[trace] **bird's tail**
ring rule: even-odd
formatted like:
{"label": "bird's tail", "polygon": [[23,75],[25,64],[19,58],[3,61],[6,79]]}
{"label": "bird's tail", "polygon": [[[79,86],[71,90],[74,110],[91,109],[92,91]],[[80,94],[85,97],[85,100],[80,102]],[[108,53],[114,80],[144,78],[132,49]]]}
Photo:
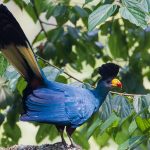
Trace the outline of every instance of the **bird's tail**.
{"label": "bird's tail", "polygon": [[26,81],[30,82],[34,80],[40,81],[44,80],[43,79],[40,69],[38,65],[31,47],[29,42],[19,24],[10,11],[2,4],[0,6],[0,49],[1,51],[10,62],[19,72],[26,80]]}

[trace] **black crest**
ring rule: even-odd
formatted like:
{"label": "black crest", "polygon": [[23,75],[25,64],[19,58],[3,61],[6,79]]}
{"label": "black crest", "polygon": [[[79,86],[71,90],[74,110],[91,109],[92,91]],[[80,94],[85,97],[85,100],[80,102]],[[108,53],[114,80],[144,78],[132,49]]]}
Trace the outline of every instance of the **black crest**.
{"label": "black crest", "polygon": [[103,64],[100,68],[99,66],[99,73],[102,77],[102,79],[105,79],[112,78],[116,77],[119,71],[120,66],[117,65],[113,63],[105,63],[107,64]]}
{"label": "black crest", "polygon": [[5,46],[13,43],[17,45],[20,45],[27,46],[27,41],[28,41],[24,33],[16,19],[14,18],[12,14],[7,8],[7,7],[2,4],[0,4],[0,48],[4,48]]}

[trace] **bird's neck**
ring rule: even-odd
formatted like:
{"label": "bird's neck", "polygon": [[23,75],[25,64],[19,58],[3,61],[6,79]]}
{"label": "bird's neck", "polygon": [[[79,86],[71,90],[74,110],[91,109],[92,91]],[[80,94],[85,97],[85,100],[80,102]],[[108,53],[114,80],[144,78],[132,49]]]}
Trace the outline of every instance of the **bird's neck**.
{"label": "bird's neck", "polygon": [[103,103],[107,95],[110,90],[110,88],[105,86],[103,81],[100,80],[97,85],[97,86],[94,91],[94,93],[97,99],[99,99],[100,103],[100,105]]}

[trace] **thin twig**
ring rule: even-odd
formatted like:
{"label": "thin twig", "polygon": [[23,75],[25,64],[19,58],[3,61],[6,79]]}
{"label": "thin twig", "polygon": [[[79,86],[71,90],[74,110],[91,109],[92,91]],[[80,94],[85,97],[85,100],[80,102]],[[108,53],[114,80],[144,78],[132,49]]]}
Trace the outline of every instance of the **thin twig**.
{"label": "thin twig", "polygon": [[139,96],[143,96],[145,94],[131,94],[118,92],[110,91],[111,94],[115,94],[125,96],[132,96],[130,97]]}
{"label": "thin twig", "polygon": [[[43,24],[52,26],[59,27],[57,24],[49,23],[41,20],[41,21]],[[70,25],[64,24],[63,23],[62,27],[68,27]]]}
{"label": "thin twig", "polygon": [[[40,59],[51,66],[59,70],[62,70],[60,68],[52,64],[48,61],[44,59],[38,55],[36,53],[36,57]],[[71,75],[65,71],[63,73],[67,75],[71,78],[79,82],[84,84],[85,83]]]}
{"label": "thin twig", "polygon": [[35,37],[32,43],[33,46],[34,41],[36,41],[38,37],[43,30],[41,29]]}
{"label": "thin twig", "polygon": [[46,25],[49,25],[57,27],[59,25],[55,24],[46,22],[41,20],[42,23]]}

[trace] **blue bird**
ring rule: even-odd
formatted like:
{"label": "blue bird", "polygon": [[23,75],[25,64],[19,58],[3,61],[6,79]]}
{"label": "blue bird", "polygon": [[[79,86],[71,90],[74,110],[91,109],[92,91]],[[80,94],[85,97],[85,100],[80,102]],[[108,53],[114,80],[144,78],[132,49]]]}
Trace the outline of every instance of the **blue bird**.
{"label": "blue bird", "polygon": [[20,120],[25,121],[32,121],[44,123],[54,124],[57,128],[60,133],[62,140],[63,144],[66,145],[63,135],[64,128],[65,129],[73,147],[73,142],[71,136],[75,129],[80,126],[84,123],[96,112],[97,112],[104,101],[109,91],[113,86],[122,87],[121,82],[117,79],[115,79],[119,71],[119,66],[115,64],[111,63],[103,64],[99,69],[99,73],[101,77],[95,89],[86,89],[79,87],[47,80],[44,74],[38,65],[33,52],[30,44],[19,24],[9,10],[2,4],[0,6],[0,47],[1,51],[4,55],[25,79],[28,83],[26,88],[24,91],[22,100],[23,104],[24,111],[21,115]]}

